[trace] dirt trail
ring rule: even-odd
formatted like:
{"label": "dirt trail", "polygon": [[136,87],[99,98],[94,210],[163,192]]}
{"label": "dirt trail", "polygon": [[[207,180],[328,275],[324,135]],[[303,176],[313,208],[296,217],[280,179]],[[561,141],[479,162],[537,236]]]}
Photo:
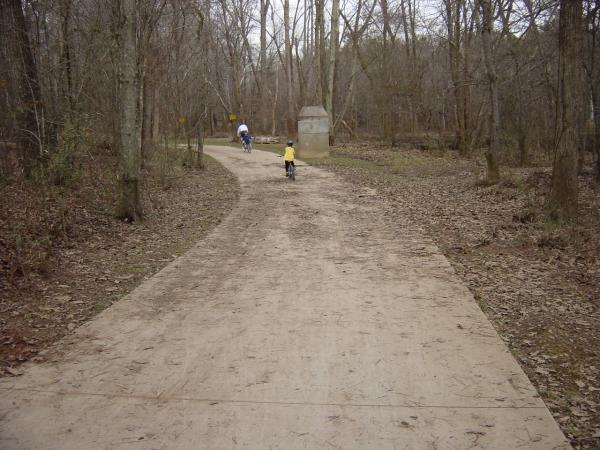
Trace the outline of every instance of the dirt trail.
{"label": "dirt trail", "polygon": [[206,151],[229,167],[240,178],[243,194],[233,213],[200,244],[51,350],[48,363],[27,365],[25,375],[0,381],[0,448],[70,449],[93,448],[174,449],[273,448],[290,449],[351,448],[362,449],[569,448],[548,410],[448,262],[418,228],[408,223],[392,223],[380,214],[375,193],[345,184],[328,172],[306,166],[299,167],[297,182],[287,182],[278,157],[258,150],[249,155],[230,148],[208,147]]}

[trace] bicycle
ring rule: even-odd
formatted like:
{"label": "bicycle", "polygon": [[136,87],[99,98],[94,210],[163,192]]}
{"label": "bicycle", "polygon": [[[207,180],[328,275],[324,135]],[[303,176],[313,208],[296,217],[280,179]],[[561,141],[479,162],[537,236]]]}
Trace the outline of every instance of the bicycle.
{"label": "bicycle", "polygon": [[287,172],[287,176],[289,180],[295,181],[295,177],[296,173],[294,164],[289,164]]}
{"label": "bicycle", "polygon": [[[290,163],[286,170],[286,177],[291,180],[294,181],[295,181],[296,172],[295,169],[295,165]],[[282,155],[278,155],[279,158],[281,158],[284,156]]]}
{"label": "bicycle", "polygon": [[243,152],[250,153],[251,153],[251,142],[246,143],[243,139],[242,141],[242,148]]}

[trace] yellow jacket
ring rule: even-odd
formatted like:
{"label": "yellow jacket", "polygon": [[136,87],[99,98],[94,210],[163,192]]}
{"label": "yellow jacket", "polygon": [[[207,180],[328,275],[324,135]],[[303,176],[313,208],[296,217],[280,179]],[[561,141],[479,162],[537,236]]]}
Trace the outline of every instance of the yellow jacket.
{"label": "yellow jacket", "polygon": [[295,155],[295,149],[292,147],[289,146],[285,148],[284,160],[287,161],[294,161]]}

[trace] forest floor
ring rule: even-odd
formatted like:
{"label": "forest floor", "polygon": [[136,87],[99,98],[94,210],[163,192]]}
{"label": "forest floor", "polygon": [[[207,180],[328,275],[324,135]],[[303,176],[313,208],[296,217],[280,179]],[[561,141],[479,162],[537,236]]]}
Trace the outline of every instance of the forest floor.
{"label": "forest floor", "polygon": [[567,449],[566,441],[546,406],[469,292],[432,240],[410,218],[386,216],[387,207],[374,190],[346,181],[331,172],[299,162],[295,183],[285,179],[281,159],[271,153],[213,146],[205,149],[240,179],[241,195],[231,213],[200,242],[120,301],[49,350],[43,363],[27,364],[22,376],[0,379],[0,445],[7,450],[27,448],[127,448],[152,449],[189,448],[379,449],[402,446],[406,448]]}
{"label": "forest floor", "polygon": [[389,216],[408,218],[423,227],[451,262],[456,272],[466,283],[541,395],[574,448],[600,449],[600,253],[600,188],[589,174],[580,178],[580,218],[576,224],[562,227],[548,220],[542,210],[551,180],[550,168],[506,169],[501,184],[486,186],[476,182],[477,163],[459,158],[450,152],[436,156],[417,150],[396,150],[381,144],[338,145],[329,158],[311,163],[341,174],[352,181],[375,189],[387,202]]}
{"label": "forest floor", "polygon": [[[597,376],[600,365],[600,190],[587,174],[580,179],[581,215],[577,224],[562,227],[546,219],[542,208],[549,189],[550,171],[544,167],[507,170],[500,185],[486,186],[476,183],[477,164],[448,152],[435,156],[419,151],[394,149],[370,143],[335,147],[329,159],[310,162],[345,176],[358,184],[374,188],[385,201],[388,217],[410,218],[432,237],[472,292],[531,380],[575,448],[600,448],[600,383]],[[98,157],[82,173],[88,173],[71,188],[46,186],[41,195],[39,186],[17,183],[1,186],[0,235],[0,366],[5,375],[19,375],[19,363],[38,356],[39,352],[116,301],[207,234],[228,213],[240,191],[234,176],[208,157],[206,171],[190,171],[150,177],[144,200],[147,217],[144,223],[135,225],[115,221],[110,212],[114,201],[114,159]]]}
{"label": "forest floor", "polygon": [[79,161],[78,178],[62,186],[22,182],[7,183],[0,188],[0,375],[19,375],[19,364],[29,359],[43,358],[38,354],[50,345],[95,316],[135,288],[141,281],[150,277],[188,249],[215,227],[230,210],[239,195],[239,186],[234,176],[210,157],[205,157],[205,168],[201,170],[184,169],[177,158],[153,160],[145,169],[145,184],[142,195],[145,220],[139,224],[130,224],[114,219],[116,157],[99,151],[95,154],[88,154]]}

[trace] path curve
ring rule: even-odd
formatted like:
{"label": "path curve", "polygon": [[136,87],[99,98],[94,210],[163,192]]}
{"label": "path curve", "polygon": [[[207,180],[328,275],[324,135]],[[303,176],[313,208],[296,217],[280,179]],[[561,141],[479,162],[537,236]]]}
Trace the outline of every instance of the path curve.
{"label": "path curve", "polygon": [[232,148],[209,147],[205,150],[238,175],[243,191],[237,207],[205,240],[48,352],[50,362],[27,364],[24,376],[0,380],[0,449],[334,449],[533,449],[570,448],[541,399],[445,258],[415,225],[387,220],[375,192],[353,186],[323,170],[301,165],[296,183],[286,181],[281,160],[271,153],[255,151],[248,155]]}

